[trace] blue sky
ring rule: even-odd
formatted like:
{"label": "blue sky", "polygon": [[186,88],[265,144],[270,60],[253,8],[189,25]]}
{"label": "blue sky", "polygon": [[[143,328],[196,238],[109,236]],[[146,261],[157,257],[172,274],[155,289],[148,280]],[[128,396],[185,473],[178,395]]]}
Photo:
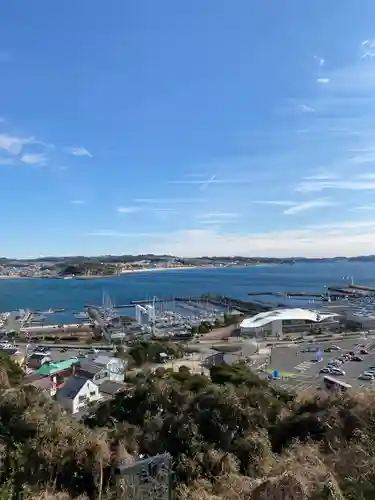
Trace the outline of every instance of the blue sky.
{"label": "blue sky", "polygon": [[375,253],[375,2],[371,0],[339,0],[303,2],[292,0],[198,0],[74,1],[55,2],[40,0],[33,2],[4,2],[0,19],[0,153],[2,226],[0,240],[1,256],[83,255],[155,252],[187,256],[200,255],[334,256]]}

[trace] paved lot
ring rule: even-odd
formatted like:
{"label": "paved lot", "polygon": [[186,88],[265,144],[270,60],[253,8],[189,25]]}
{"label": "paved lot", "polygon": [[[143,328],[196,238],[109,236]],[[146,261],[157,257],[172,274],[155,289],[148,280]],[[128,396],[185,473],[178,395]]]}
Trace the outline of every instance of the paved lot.
{"label": "paved lot", "polygon": [[[288,372],[293,374],[295,378],[278,380],[277,384],[286,389],[300,390],[304,388],[314,388],[321,387],[324,374],[318,373],[330,360],[334,359],[340,355],[340,351],[329,353],[323,352],[323,361],[316,362],[316,354],[303,352],[301,351],[308,347],[319,346],[322,352],[325,348],[333,346],[331,342],[321,342],[323,343],[297,345],[286,347],[279,347],[273,348],[270,360],[269,368],[281,372]],[[347,374],[336,378],[346,382],[359,389],[375,387],[375,383],[370,381],[363,381],[358,379],[359,375],[371,366],[375,366],[375,337],[364,338],[340,341],[335,342],[334,344],[340,346],[343,352],[348,351],[356,351],[361,348],[360,345],[365,345],[370,348],[369,354],[362,356],[365,359],[361,362],[349,361],[340,366]]]}
{"label": "paved lot", "polygon": [[[69,349],[62,353],[63,349],[64,348],[58,347],[59,348],[53,347],[50,348],[51,353],[50,357],[52,361],[53,362],[57,362],[69,359],[74,357],[78,357],[78,355],[81,349],[77,348],[79,347],[73,349]],[[109,348],[108,351],[100,350],[100,354],[106,354],[111,351],[110,350]],[[83,352],[87,351],[87,349],[82,349]],[[30,355],[33,350],[33,348],[30,353]]]}

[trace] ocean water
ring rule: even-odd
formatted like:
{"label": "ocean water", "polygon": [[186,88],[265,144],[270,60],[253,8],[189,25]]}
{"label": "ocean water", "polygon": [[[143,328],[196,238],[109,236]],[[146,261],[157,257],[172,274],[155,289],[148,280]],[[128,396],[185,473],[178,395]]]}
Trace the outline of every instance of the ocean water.
{"label": "ocean water", "polygon": [[[32,310],[46,310],[50,308],[65,308],[67,312],[50,316],[53,323],[70,322],[74,319],[72,313],[82,311],[85,304],[101,305],[103,293],[109,295],[113,304],[125,304],[135,300],[153,299],[151,297],[173,297],[214,293],[247,300],[262,300],[269,303],[277,304],[284,300],[280,297],[248,297],[249,292],[315,291],[320,292],[324,290],[324,286],[346,286],[353,275],[355,283],[375,286],[375,263],[339,261],[341,262],[299,263],[292,265],[276,265],[241,268],[173,270],[128,274],[114,278],[88,280],[36,279],[0,279],[0,311],[4,312],[21,308],[28,308]],[[287,299],[287,305],[298,306],[306,305],[307,300]]]}

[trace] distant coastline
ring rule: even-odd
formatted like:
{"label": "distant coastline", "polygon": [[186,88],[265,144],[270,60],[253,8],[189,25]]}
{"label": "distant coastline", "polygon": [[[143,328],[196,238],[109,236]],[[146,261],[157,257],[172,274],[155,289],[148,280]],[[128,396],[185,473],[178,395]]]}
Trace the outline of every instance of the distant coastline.
{"label": "distant coastline", "polygon": [[205,265],[199,265],[166,267],[156,267],[136,269],[127,269],[118,274],[96,275],[59,276],[40,276],[36,275],[32,276],[14,275],[0,275],[0,280],[13,279],[66,279],[89,280],[96,279],[117,278],[129,274],[135,274],[148,272],[172,271],[206,269],[216,269],[237,268],[241,269],[251,267],[268,267],[276,264],[271,263],[251,263],[253,264],[241,265],[229,265],[225,266]]}

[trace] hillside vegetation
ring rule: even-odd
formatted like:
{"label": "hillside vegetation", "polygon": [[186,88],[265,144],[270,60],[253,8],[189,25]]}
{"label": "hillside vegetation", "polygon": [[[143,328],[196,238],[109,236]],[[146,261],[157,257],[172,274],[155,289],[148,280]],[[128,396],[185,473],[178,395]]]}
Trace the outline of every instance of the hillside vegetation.
{"label": "hillside vegetation", "polygon": [[19,385],[21,381],[8,363],[0,365],[0,499],[67,499],[76,497],[98,499],[132,499],[131,495],[119,496],[111,475],[111,466],[121,463],[130,463],[140,454],[152,455],[168,451],[174,459],[174,498],[184,500],[348,500],[375,499],[375,393],[371,392],[361,395],[337,395],[323,393],[297,396],[275,389],[243,365],[212,368],[210,378],[200,375],[192,375],[185,366],[175,373],[160,367],[155,374],[139,374],[128,380],[130,391],[102,405],[82,424],[62,414],[59,407],[47,396],[33,387]]}

